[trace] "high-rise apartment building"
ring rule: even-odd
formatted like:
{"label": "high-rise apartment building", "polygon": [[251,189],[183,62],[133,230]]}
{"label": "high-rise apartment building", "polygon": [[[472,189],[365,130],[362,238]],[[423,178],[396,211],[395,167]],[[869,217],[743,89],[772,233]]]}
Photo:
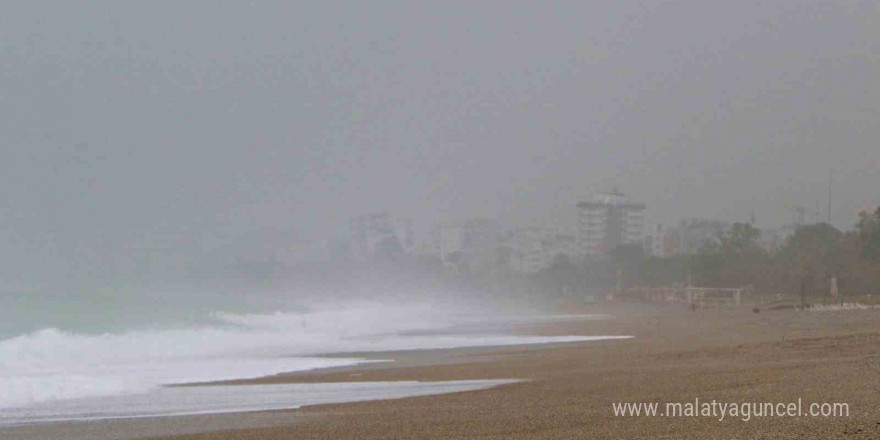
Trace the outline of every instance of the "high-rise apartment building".
{"label": "high-rise apartment building", "polygon": [[631,201],[625,197],[623,193],[615,190],[609,193],[598,193],[594,195],[592,200],[578,203],[578,246],[581,254],[587,257],[597,257],[606,256],[618,247],[627,244],[643,244],[644,237],[646,204]]}

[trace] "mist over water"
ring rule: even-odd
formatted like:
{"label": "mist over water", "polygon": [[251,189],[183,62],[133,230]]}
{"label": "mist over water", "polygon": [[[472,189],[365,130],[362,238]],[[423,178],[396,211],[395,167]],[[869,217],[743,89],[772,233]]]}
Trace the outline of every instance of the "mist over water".
{"label": "mist over water", "polygon": [[[162,385],[257,377],[279,373],[357,364],[366,361],[355,356],[325,358],[322,354],[356,352],[484,346],[588,340],[584,337],[541,337],[511,336],[504,323],[547,317],[504,316],[485,307],[450,300],[440,301],[422,292],[412,292],[410,301],[397,301],[378,296],[340,301],[321,300],[316,292],[280,293],[255,288],[251,295],[237,295],[229,291],[195,295],[177,291],[155,292],[133,291],[110,298],[97,294],[88,302],[79,296],[75,306],[63,295],[44,295],[38,303],[26,303],[19,297],[7,297],[2,313],[6,328],[0,344],[0,407],[15,407],[80,398],[146,393]],[[43,314],[19,320],[17,330],[14,326],[17,310],[42,310]],[[495,313],[495,327],[486,327],[485,321]],[[54,308],[65,313],[51,313]]]}
{"label": "mist over water", "polygon": [[304,310],[304,301],[292,295],[277,295],[254,288],[249,292],[218,289],[209,290],[195,286],[182,284],[153,287],[131,287],[93,288],[76,290],[46,289],[37,293],[24,294],[16,292],[0,293],[0,338],[12,336],[45,328],[57,328],[62,330],[89,333],[117,332],[134,329],[143,329],[203,324],[209,322],[212,314],[219,311],[238,312],[244,313]]}
{"label": "mist over water", "polygon": [[880,86],[880,2],[643,0],[543,2],[515,0],[414,2],[284,1],[18,3],[0,13],[0,410],[75,407],[78,399],[151,400],[187,392],[162,385],[246,378],[367,362],[364,352],[580,341],[624,337],[597,335],[542,337],[517,334],[518,325],[561,319],[605,319],[576,314],[607,301],[654,297],[653,288],[733,288],[775,300],[798,292],[802,308],[811,295],[875,298],[880,282],[880,154]]}

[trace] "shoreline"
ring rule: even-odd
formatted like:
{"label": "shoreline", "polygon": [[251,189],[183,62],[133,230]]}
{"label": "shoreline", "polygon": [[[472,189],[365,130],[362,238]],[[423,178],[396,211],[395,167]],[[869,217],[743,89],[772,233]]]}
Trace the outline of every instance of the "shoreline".
{"label": "shoreline", "polygon": [[[429,381],[305,383],[242,386],[220,385],[193,387],[165,387],[164,391],[137,397],[149,399],[154,407],[170,406],[174,404],[164,393],[172,393],[172,398],[193,401],[197,399],[199,394],[211,396],[193,409],[182,409],[178,411],[157,413],[143,412],[136,413],[102,414],[95,412],[90,415],[72,417],[61,415],[52,415],[45,419],[30,419],[1,426],[4,428],[36,428],[43,426],[101,423],[129,422],[146,419],[169,419],[196,416],[218,416],[265,412],[288,411],[310,406],[414,397],[480,390],[520,382],[515,379],[498,379],[494,380]],[[267,393],[277,397],[273,401],[244,407],[240,406],[223,407],[217,403],[217,398],[237,395],[239,391],[245,391],[245,395]],[[94,399],[93,402],[69,401],[80,407],[93,407],[96,399],[103,407],[112,406],[118,399],[103,397]],[[302,394],[311,394],[312,398],[302,402]],[[321,391],[334,393],[330,396],[320,395]],[[301,403],[293,404],[290,399],[300,399]],[[195,393],[190,388],[196,388],[200,391]],[[130,396],[116,396],[124,399]],[[340,391],[350,393],[340,395]]]}
{"label": "shoreline", "polygon": [[[283,374],[256,379],[220,382],[225,385],[402,381],[480,380],[498,378],[518,378],[527,381],[483,390],[398,399],[308,406],[293,410],[218,415],[209,417],[188,416],[103,425],[104,437],[90,437],[67,426],[50,426],[18,433],[10,439],[67,438],[149,438],[170,440],[328,438],[384,438],[383,432],[405,437],[568,438],[685,438],[709,427],[742,437],[758,432],[783,434],[797,432],[822,438],[834,438],[848,428],[871,430],[873,417],[880,423],[880,398],[867,391],[880,388],[880,361],[875,368],[869,362],[880,343],[880,313],[877,309],[816,314],[785,310],[753,314],[747,309],[688,312],[676,309],[620,306],[613,310],[611,320],[529,324],[529,334],[614,334],[627,329],[634,339],[522,346],[485,347],[368,353],[362,355],[396,359],[395,362],[366,364]],[[742,400],[794,398],[798,396],[819,401],[849,401],[857,415],[845,420],[797,420],[769,419],[720,423],[704,419],[614,418],[609,404],[616,401],[692,401],[694,397]]]}
{"label": "shoreline", "polygon": [[[597,336],[539,335],[532,331],[498,332],[499,329],[511,329],[525,327],[533,323],[542,324],[546,323],[605,319],[603,315],[548,315],[515,317],[512,321],[506,318],[496,319],[490,323],[456,328],[449,332],[439,331],[433,334],[442,337],[448,335],[473,337],[477,345],[445,348],[422,348],[381,351],[350,351],[313,355],[325,359],[357,359],[361,362],[346,365],[299,370],[266,376],[205,382],[171,384],[160,387],[158,394],[167,389],[182,389],[198,387],[217,387],[237,385],[315,384],[388,382],[389,387],[395,385],[431,384],[439,382],[449,382],[449,387],[461,387],[460,382],[509,381],[513,378],[473,379],[395,380],[358,380],[359,373],[352,373],[347,380],[320,381],[316,379],[291,382],[287,377],[300,373],[334,374],[340,372],[376,368],[394,368],[417,365],[425,366],[456,362],[451,353],[489,353],[507,348],[530,347],[547,345],[552,346],[606,339],[627,338],[631,336]],[[247,413],[295,410],[315,403],[292,404],[288,407],[276,407],[253,409],[242,407],[235,407],[224,409],[187,409],[182,411],[157,414],[152,412],[127,412],[92,413],[85,410],[68,416],[63,413],[46,412],[46,419],[32,415],[18,422],[15,414],[0,429],[3,434],[24,429],[35,432],[50,431],[62,426],[66,429],[74,425],[92,424],[96,422],[107,424],[128,423],[135,420],[166,419],[199,416],[228,416]],[[95,407],[95,400],[107,402],[104,406],[112,407],[119,398],[130,398],[134,395],[112,396],[76,399],[76,405]],[[408,395],[386,397],[380,396],[354,398],[338,397],[334,400],[319,404],[330,404],[370,400],[412,397]],[[436,391],[414,392],[413,396],[442,394],[450,391]],[[487,334],[480,334],[473,331],[477,327],[492,330]],[[471,386],[478,389],[502,384],[483,385],[476,383]],[[500,343],[493,345],[485,345],[487,340],[498,339]],[[424,388],[436,388],[435,384]],[[463,389],[452,392],[467,391]]]}

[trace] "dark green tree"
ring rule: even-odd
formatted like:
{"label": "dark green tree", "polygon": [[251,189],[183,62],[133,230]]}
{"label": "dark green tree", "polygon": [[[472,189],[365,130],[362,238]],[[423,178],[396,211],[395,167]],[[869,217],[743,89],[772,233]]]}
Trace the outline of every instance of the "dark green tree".
{"label": "dark green tree", "polygon": [[861,257],[867,260],[880,261],[880,206],[873,214],[864,211],[859,214],[859,218],[856,229],[860,239]]}

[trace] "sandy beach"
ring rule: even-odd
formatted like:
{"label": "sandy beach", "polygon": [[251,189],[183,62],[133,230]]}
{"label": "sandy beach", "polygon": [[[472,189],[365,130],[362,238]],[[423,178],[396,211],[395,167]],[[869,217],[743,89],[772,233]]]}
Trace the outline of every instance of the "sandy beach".
{"label": "sandy beach", "polygon": [[[188,440],[321,438],[330,439],[440,438],[729,439],[880,438],[880,309],[827,312],[799,312],[791,309],[754,312],[748,307],[732,310],[686,310],[679,307],[652,307],[613,305],[601,309],[612,317],[607,320],[577,320],[526,324],[517,331],[537,335],[633,335],[634,339],[523,346],[356,354],[363,357],[396,361],[288,374],[231,383],[245,386],[249,384],[360,381],[430,381],[480,379],[520,379],[524,381],[479,391],[400,399],[314,406],[286,411],[45,425],[12,429],[3,434],[10,439],[75,438],[139,438]],[[611,404],[622,402],[692,402],[696,400],[727,402],[843,402],[849,405],[850,417],[754,417],[749,420],[710,417],[616,417]]]}
{"label": "sandy beach", "polygon": [[5,1],[0,27],[0,440],[287,440],[472,439],[697,440],[880,439],[880,1],[506,0],[466,1],[93,1]]}

